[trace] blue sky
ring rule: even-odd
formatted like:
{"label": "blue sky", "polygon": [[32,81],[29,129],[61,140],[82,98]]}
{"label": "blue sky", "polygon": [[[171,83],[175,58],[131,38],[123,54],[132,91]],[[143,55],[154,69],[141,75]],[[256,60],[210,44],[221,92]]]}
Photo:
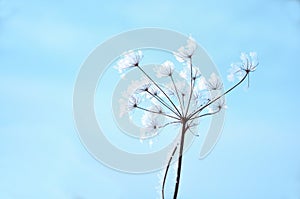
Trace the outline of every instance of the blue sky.
{"label": "blue sky", "polygon": [[232,0],[220,2],[215,0],[211,1],[118,1],[101,2],[91,1],[76,3],[72,1],[16,1],[0,0],[0,169],[0,198],[14,199],[25,198],[87,199],[100,198],[118,199],[123,198],[157,198],[155,187],[158,183],[157,173],[134,175],[117,172],[102,165],[90,156],[80,142],[74,125],[72,111],[72,99],[73,87],[82,62],[95,47],[114,35],[131,29],[147,27],[159,27],[175,30],[187,35],[191,34],[207,51],[217,65],[224,80],[230,63],[238,60],[241,51],[257,51],[260,58],[260,66],[252,77],[250,89],[245,89],[245,85],[239,88],[227,97],[229,109],[226,114],[226,123],[220,140],[212,153],[204,160],[198,159],[201,141],[196,141],[191,149],[185,155],[180,194],[180,198],[227,199],[266,199],[300,199],[300,158],[298,154],[300,149],[299,107],[298,102],[300,89],[298,81],[299,77],[300,27],[300,2],[293,0],[240,1]]}

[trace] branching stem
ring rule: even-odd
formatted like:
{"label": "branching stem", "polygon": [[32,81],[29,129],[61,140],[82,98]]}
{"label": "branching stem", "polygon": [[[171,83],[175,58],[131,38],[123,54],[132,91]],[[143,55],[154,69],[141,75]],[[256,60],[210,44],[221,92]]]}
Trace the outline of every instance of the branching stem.
{"label": "branching stem", "polygon": [[190,93],[188,102],[186,111],[185,116],[187,116],[189,109],[191,100],[193,93],[195,82],[194,80],[193,82],[193,78],[192,65],[192,59],[190,56],[190,71],[191,69],[190,76]]}
{"label": "branching stem", "polygon": [[216,114],[222,110],[220,109],[217,110],[217,111],[209,113],[201,114],[203,115],[196,116],[192,118],[189,119],[192,120],[207,116],[210,116]]}
{"label": "branching stem", "polygon": [[180,180],[182,164],[183,152],[185,136],[185,133],[187,129],[186,128],[186,120],[183,120],[182,123],[181,137],[180,141],[179,150],[178,165],[177,169],[176,178],[175,190],[174,191],[173,199],[177,199],[177,197],[179,189]]}
{"label": "branching stem", "polygon": [[182,113],[183,116],[184,112],[183,114],[184,109],[179,95],[178,90],[175,83],[172,75],[170,75],[170,77],[172,81],[173,85],[175,89],[176,95],[180,104],[181,109]]}
{"label": "branching stem", "polygon": [[181,114],[177,107],[176,106],[173,102],[169,97],[163,90],[150,76],[139,66],[136,67],[139,68],[146,77],[151,81],[152,81],[155,86],[158,87],[158,88],[165,96],[173,106],[177,112],[176,114],[179,118],[181,115]]}
{"label": "branching stem", "polygon": [[176,112],[161,98],[157,95],[155,95],[149,91],[146,92],[148,93],[155,98],[164,106],[176,115],[178,116]]}
{"label": "branching stem", "polygon": [[249,73],[246,73],[244,77],[235,85],[222,94],[217,97],[216,98],[212,100],[208,103],[202,107],[200,108],[196,111],[187,117],[188,120],[192,118],[197,114],[210,105],[225,95],[231,91],[239,85],[245,80]]}
{"label": "branching stem", "polygon": [[162,112],[158,112],[147,109],[139,106],[137,106],[135,107],[141,110],[153,113],[163,115],[167,117],[173,118],[174,119],[179,120],[179,118],[166,114]]}

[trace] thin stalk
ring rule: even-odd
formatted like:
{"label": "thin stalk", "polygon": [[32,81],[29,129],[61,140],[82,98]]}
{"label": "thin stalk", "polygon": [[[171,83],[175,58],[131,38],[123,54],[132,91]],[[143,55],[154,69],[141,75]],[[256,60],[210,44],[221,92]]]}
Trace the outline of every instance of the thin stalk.
{"label": "thin stalk", "polygon": [[185,107],[184,100],[184,94],[181,94],[183,107]]}
{"label": "thin stalk", "polygon": [[179,120],[179,118],[169,115],[164,113],[153,111],[150,110],[142,107],[136,106],[136,108],[141,109],[141,110],[153,113],[163,115],[167,117],[173,118],[174,119]]}
{"label": "thin stalk", "polygon": [[198,113],[200,112],[207,107],[222,97],[231,91],[239,85],[245,80],[249,73],[246,73],[246,74],[238,83],[228,90],[213,100],[208,103],[202,107],[200,108],[189,116],[187,117],[188,121],[190,119]]}
{"label": "thin stalk", "polygon": [[199,134],[195,134],[189,127],[188,131],[189,129],[189,133],[190,131],[195,137],[199,137]]}
{"label": "thin stalk", "polygon": [[169,168],[171,164],[171,162],[177,149],[177,145],[176,145],[172,152],[171,156],[168,162],[164,176],[163,180],[162,189],[162,199],[166,198],[165,197],[164,194],[164,190],[167,177],[167,176],[169,169]]}
{"label": "thin stalk", "polygon": [[191,98],[193,93],[195,82],[196,81],[194,81],[191,89],[189,98],[187,107],[186,111],[185,116],[187,116],[189,109],[191,101]]}
{"label": "thin stalk", "polygon": [[207,113],[197,116],[196,116],[192,118],[189,119],[192,120],[206,116],[214,115],[215,114],[221,111],[221,109],[217,109],[219,110],[211,113]]}
{"label": "thin stalk", "polygon": [[192,59],[190,56],[190,71],[191,69],[190,76],[190,86],[191,90],[190,88],[190,93],[188,102],[186,111],[185,116],[187,116],[189,109],[191,100],[193,93],[195,82],[195,80],[193,83],[193,79],[192,66]]}
{"label": "thin stalk", "polygon": [[169,122],[161,126],[159,126],[159,128],[163,128],[169,125],[177,123],[180,123],[180,121],[172,121],[174,122]]}
{"label": "thin stalk", "polygon": [[178,116],[176,112],[161,98],[159,96],[155,95],[148,91],[146,92],[148,93],[155,98],[163,105],[172,112],[176,115]]}
{"label": "thin stalk", "polygon": [[172,75],[170,75],[170,77],[171,79],[176,92],[177,97],[180,104],[181,109],[182,113],[182,116],[184,114],[183,111],[184,111],[182,103],[179,95],[178,90],[176,86]]}
{"label": "thin stalk", "polygon": [[181,114],[174,103],[173,102],[169,97],[163,90],[159,85],[158,87],[158,85],[145,71],[139,66],[136,67],[139,68],[145,76],[153,82],[155,86],[157,86],[159,89],[166,97],[176,110],[177,112],[176,116],[177,115],[179,118],[181,115]]}
{"label": "thin stalk", "polygon": [[250,81],[249,76],[250,78],[249,74],[248,76],[247,80],[248,78],[248,83],[247,88],[249,88]]}
{"label": "thin stalk", "polygon": [[182,123],[181,138],[180,143],[178,163],[176,178],[175,190],[174,192],[173,199],[177,199],[177,197],[179,189],[180,180],[182,164],[183,153],[184,141],[186,129],[186,121],[185,119]]}
{"label": "thin stalk", "polygon": [[189,130],[194,136],[199,137],[199,135],[194,133],[191,129],[191,127],[197,126],[200,124],[194,123],[193,125],[193,120],[188,121],[189,123],[186,128],[186,130],[185,135]]}
{"label": "thin stalk", "polygon": [[[210,99],[206,99],[207,101],[201,104],[200,106],[198,106],[196,109],[197,109],[197,110],[193,111],[191,114],[193,114],[198,111],[198,110],[199,109],[206,105],[206,103],[209,103],[210,102]],[[199,108],[197,109],[197,108]]]}

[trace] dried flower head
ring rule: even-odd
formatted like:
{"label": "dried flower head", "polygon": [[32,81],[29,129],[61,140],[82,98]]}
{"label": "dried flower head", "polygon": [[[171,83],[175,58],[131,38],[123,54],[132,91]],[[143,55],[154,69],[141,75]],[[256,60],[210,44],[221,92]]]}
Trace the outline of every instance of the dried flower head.
{"label": "dried flower head", "polygon": [[238,79],[242,79],[244,75],[243,74],[249,75],[248,76],[248,88],[250,83],[249,73],[255,71],[259,63],[258,61],[257,54],[256,52],[250,52],[249,55],[245,53],[241,53],[241,57],[240,55],[241,62],[233,64],[231,64],[231,68],[227,77],[228,80],[230,81],[234,81],[235,77],[236,75]]}
{"label": "dried flower head", "polygon": [[191,37],[189,37],[189,38],[186,45],[179,48],[177,52],[174,53],[175,57],[179,62],[183,62],[190,61],[190,60],[192,56],[196,50],[197,48],[197,44],[195,40]]}
{"label": "dried flower head", "polygon": [[223,97],[219,99],[210,105],[209,110],[210,113],[218,112],[223,109],[226,109],[227,107],[226,103],[225,102],[225,98]]}
{"label": "dried flower head", "polygon": [[131,51],[126,52],[123,54],[123,58],[118,61],[116,66],[114,67],[120,72],[118,73],[122,73],[124,70],[138,66],[143,56],[142,53],[142,51],[138,50],[139,51],[135,51],[129,50]]}
{"label": "dried flower head", "polygon": [[241,53],[240,60],[241,58],[241,62],[231,64],[231,68],[229,70],[229,74],[227,75],[227,79],[230,81],[234,81],[234,80],[236,76],[239,80],[240,79],[242,78],[244,73],[249,74],[247,73],[253,72],[255,71],[259,63],[258,61],[257,54],[256,52],[250,52],[249,55],[245,53]]}
{"label": "dried flower head", "polygon": [[128,111],[130,111],[138,107],[139,103],[141,102],[139,98],[137,96],[133,95],[128,99],[128,104],[127,108],[128,106]]}
{"label": "dried flower head", "polygon": [[151,89],[150,88],[152,85],[152,83],[148,83],[150,82],[146,83],[136,89],[135,93],[138,94],[146,92],[147,93],[148,91],[149,93]]}
{"label": "dried flower head", "polygon": [[[191,67],[190,66],[186,66],[183,70],[180,71],[179,75],[183,78],[187,80],[190,78],[191,71]],[[194,81],[199,78],[201,77],[201,73],[198,67],[194,66],[192,66],[192,78]]]}
{"label": "dried flower head", "polygon": [[170,61],[165,61],[163,64],[155,68],[155,70],[157,77],[161,78],[162,77],[167,77],[172,75],[174,70],[174,64]]}
{"label": "dried flower head", "polygon": [[[223,109],[227,108],[225,101],[225,95],[230,92],[243,82],[248,76],[248,85],[249,83],[249,73],[255,71],[258,64],[256,53],[252,52],[248,54],[244,53],[241,54],[241,62],[233,65],[232,63],[228,79],[233,81],[236,75],[241,78],[239,82],[225,92],[223,90],[223,84],[221,79],[213,72],[207,80],[202,76],[198,67],[194,66],[192,57],[197,49],[197,45],[194,39],[190,37],[185,46],[181,47],[174,53],[175,57],[179,62],[183,62],[183,67],[179,74],[183,78],[174,78],[178,76],[174,71],[176,66],[170,61],[166,61],[162,64],[154,68],[157,78],[168,77],[157,81],[152,78],[152,74],[139,65],[142,58],[142,51],[128,51],[117,64],[116,67],[120,73],[127,69],[135,67],[145,76],[138,81],[132,81],[128,88],[123,90],[122,97],[118,102],[123,105],[120,108],[121,115],[135,109],[144,112],[141,118],[141,124],[145,127],[141,129],[141,140],[157,135],[159,130],[171,125],[181,125],[181,130],[172,152],[169,156],[164,175],[161,184],[162,198],[164,198],[164,191],[168,170],[172,163],[172,159],[175,154],[179,157],[183,156],[184,139],[185,133],[190,132],[197,137],[198,129],[200,118],[217,114]],[[179,180],[182,158],[178,158],[176,170],[176,185],[173,199],[175,198],[178,191]],[[152,146],[153,142],[151,139],[148,145]]]}
{"label": "dried flower head", "polygon": [[[160,116],[159,114],[149,112],[145,112],[141,119],[142,125],[146,128],[142,129],[142,134],[145,136],[152,136],[156,134],[159,130],[161,126],[163,121]],[[151,108],[154,112],[154,109],[156,108],[152,107],[148,109],[151,110]]]}
{"label": "dried flower head", "polygon": [[257,53],[255,52],[250,52],[249,55],[245,53],[241,53],[241,56],[240,57],[242,62],[241,69],[245,71],[246,73],[253,72],[255,71],[258,65]]}
{"label": "dried flower head", "polygon": [[214,90],[221,90],[223,88],[223,84],[219,77],[214,73],[212,73],[209,79],[206,83],[208,89],[213,91]]}

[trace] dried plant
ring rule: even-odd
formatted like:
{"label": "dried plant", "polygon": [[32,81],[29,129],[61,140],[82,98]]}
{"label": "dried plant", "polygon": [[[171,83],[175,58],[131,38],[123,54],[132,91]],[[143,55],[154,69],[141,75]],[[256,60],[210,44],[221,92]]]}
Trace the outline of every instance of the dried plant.
{"label": "dried plant", "polygon": [[[115,67],[121,74],[128,70],[133,69],[139,70],[145,77],[138,81],[133,81],[133,83],[127,91],[128,100],[120,100],[121,106],[120,114],[137,110],[143,111],[143,115],[141,118],[141,122],[145,127],[141,135],[141,139],[150,136],[156,135],[162,129],[170,125],[175,125],[180,126],[180,138],[170,153],[162,179],[161,191],[162,198],[165,198],[165,186],[167,177],[171,163],[175,158],[176,151],[179,149],[177,162],[175,186],[173,195],[173,199],[176,199],[178,194],[180,181],[185,135],[189,132],[198,137],[197,128],[201,118],[217,114],[226,107],[224,96],[233,90],[245,80],[248,79],[248,87],[249,85],[249,77],[250,73],[255,71],[258,64],[256,53],[241,54],[241,62],[231,65],[230,73],[227,77],[229,81],[234,81],[235,77],[240,80],[223,93],[223,84],[220,78],[213,72],[207,80],[202,76],[199,68],[193,65],[193,55],[197,48],[197,45],[194,39],[190,37],[185,46],[179,48],[178,51],[173,53],[177,61],[183,66],[181,71],[178,72],[180,78],[175,78],[175,65],[171,61],[167,61],[153,69],[158,78],[165,78],[169,82],[164,84],[159,84],[151,77],[146,73],[141,64],[143,55],[141,50],[125,52]],[[146,104],[151,106],[144,106],[141,104]]]}

